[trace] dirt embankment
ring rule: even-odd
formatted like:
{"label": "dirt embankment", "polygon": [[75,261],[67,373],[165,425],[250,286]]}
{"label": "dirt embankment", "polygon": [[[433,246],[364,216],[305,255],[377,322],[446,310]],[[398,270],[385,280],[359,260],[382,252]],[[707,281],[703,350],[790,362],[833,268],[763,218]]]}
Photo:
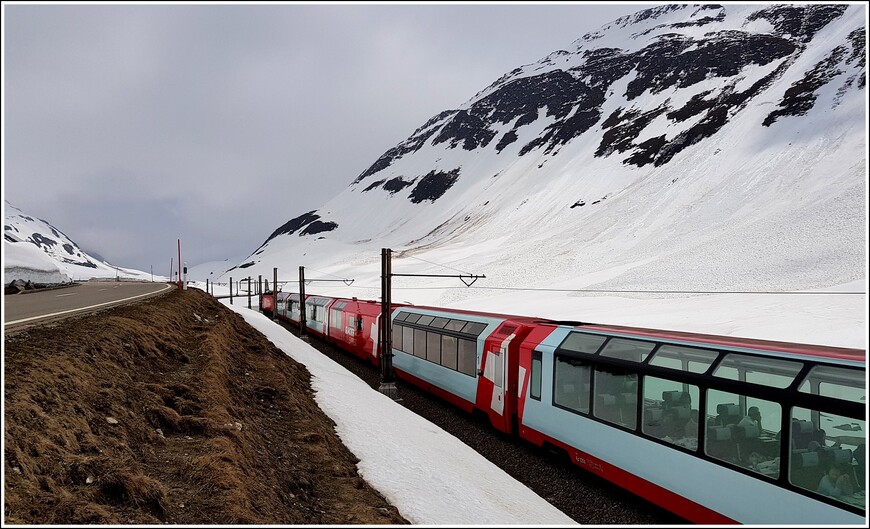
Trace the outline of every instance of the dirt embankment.
{"label": "dirt embankment", "polygon": [[357,474],[355,457],[338,439],[332,422],[314,403],[308,371],[276,348],[231,311],[200,290],[186,290],[148,301],[5,336],[4,522],[13,524],[402,524],[408,522]]}

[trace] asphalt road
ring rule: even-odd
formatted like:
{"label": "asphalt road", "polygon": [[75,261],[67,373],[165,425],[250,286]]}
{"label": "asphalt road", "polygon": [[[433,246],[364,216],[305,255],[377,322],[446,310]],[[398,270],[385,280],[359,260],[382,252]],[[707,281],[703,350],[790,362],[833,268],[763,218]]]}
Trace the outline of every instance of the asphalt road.
{"label": "asphalt road", "polygon": [[4,323],[4,331],[15,330],[32,325],[93,311],[131,301],[135,301],[165,292],[177,287],[166,283],[132,282],[122,282],[107,281],[82,283],[64,288],[5,295],[3,303]]}

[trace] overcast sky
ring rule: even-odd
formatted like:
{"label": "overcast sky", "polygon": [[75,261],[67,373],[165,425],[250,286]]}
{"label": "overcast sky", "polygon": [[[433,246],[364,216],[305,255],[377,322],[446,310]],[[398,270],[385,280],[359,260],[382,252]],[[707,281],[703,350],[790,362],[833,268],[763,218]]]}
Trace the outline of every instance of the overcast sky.
{"label": "overcast sky", "polygon": [[437,113],[458,107],[509,70],[538,60],[600,26],[651,4],[594,4],[588,3],[343,5],[334,3],[237,5],[33,4],[3,3],[3,195],[11,204],[56,226],[87,251],[98,253],[113,264],[146,271],[167,268],[181,238],[183,259],[190,264],[247,256],[285,221],[319,207],[341,191],[378,158]]}

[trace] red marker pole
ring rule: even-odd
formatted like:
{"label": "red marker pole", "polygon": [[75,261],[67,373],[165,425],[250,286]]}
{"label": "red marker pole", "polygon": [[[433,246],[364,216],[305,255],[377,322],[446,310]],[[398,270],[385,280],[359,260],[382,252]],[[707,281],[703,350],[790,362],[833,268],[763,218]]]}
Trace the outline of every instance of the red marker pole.
{"label": "red marker pole", "polygon": [[180,238],[179,240],[178,238],[178,264],[179,268],[178,279],[178,289],[182,291],[182,285],[181,264]]}

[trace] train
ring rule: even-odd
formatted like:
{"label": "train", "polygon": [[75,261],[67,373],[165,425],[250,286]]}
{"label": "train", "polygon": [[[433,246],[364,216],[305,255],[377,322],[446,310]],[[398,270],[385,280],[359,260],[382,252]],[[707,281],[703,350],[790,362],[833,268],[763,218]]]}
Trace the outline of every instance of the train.
{"label": "train", "polygon": [[[397,378],[433,394],[468,412],[485,416],[494,429],[546,449],[563,453],[567,460],[695,524],[866,525],[866,354],[864,350],[541,318],[406,304],[391,304],[392,366]],[[261,293],[260,308],[267,315],[301,326],[303,310],[305,331],[379,367],[383,353],[379,349],[380,301],[306,294],[280,292]]]}

